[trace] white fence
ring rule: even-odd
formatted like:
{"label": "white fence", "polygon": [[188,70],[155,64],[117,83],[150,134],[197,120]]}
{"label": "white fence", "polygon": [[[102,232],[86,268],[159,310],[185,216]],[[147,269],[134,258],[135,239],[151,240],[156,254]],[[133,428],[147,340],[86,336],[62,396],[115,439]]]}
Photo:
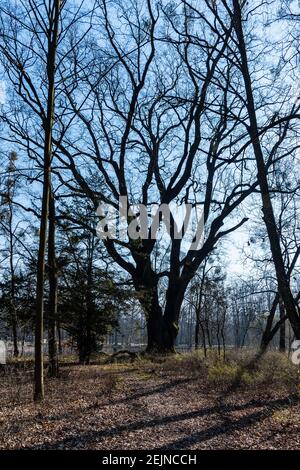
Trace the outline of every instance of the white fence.
{"label": "white fence", "polygon": [[6,364],[6,358],[7,354],[6,345],[4,341],[0,341],[0,363],[1,365]]}

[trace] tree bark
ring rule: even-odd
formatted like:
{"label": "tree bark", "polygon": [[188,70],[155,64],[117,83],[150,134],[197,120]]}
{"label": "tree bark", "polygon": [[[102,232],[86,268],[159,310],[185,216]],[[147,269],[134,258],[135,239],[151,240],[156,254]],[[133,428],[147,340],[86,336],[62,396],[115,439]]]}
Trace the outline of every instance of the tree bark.
{"label": "tree bark", "polygon": [[146,352],[153,354],[165,353],[166,351],[163,339],[163,317],[162,310],[157,297],[156,292],[150,291],[148,296],[152,297],[149,303],[151,305],[145,305],[143,301],[146,316],[147,328],[147,345]]}
{"label": "tree bark", "polygon": [[178,323],[185,290],[174,282],[169,284],[166,305],[164,311],[162,309],[159,303],[157,285],[152,286],[147,293],[148,302],[144,303],[144,309],[146,313],[148,337],[148,343],[146,351],[148,352],[162,354],[170,354],[175,353],[175,345],[178,332]]}
{"label": "tree bark", "polygon": [[283,302],[280,299],[279,306],[280,316],[280,320],[282,320],[282,323],[279,330],[279,349],[281,352],[285,352],[286,348],[286,322],[284,321],[283,320],[285,316],[285,311]]}
{"label": "tree bark", "polygon": [[47,100],[47,113],[44,122],[44,130],[45,134],[44,141],[43,172],[43,184],[42,205],[40,225],[40,231],[37,270],[36,307],[35,336],[35,370],[34,401],[42,401],[44,398],[44,379],[43,348],[44,312],[44,293],[45,271],[45,257],[47,238],[51,176],[52,144],[52,131],[54,120],[55,88],[55,68],[57,43],[61,0],[54,0],[53,18],[50,18],[48,41],[47,62],[48,93]]}
{"label": "tree bark", "polygon": [[48,321],[48,354],[49,358],[48,373],[49,377],[58,377],[59,373],[58,353],[57,348],[56,331],[57,309],[57,270],[55,248],[55,202],[53,192],[50,188],[49,209],[49,225],[48,248],[48,258],[49,280],[49,298]]}
{"label": "tree bark", "polygon": [[13,228],[13,219],[12,194],[11,194],[15,184],[14,180],[9,180],[7,190],[9,203],[9,254],[10,272],[11,294],[10,302],[11,306],[11,318],[13,341],[13,345],[14,357],[19,357],[18,340],[18,320],[16,308],[16,291],[15,278],[14,255],[14,245],[13,241],[14,237]]}
{"label": "tree bark", "polygon": [[[167,300],[163,318],[163,337],[164,343],[166,350],[171,353],[175,353],[175,344],[178,333],[178,327],[180,312],[183,301],[183,295],[185,294],[180,291],[180,286],[175,283],[169,286],[169,292],[167,296]],[[177,295],[174,293],[177,292]]]}
{"label": "tree bark", "polygon": [[91,235],[89,250],[88,260],[87,275],[87,280],[86,303],[87,308],[86,315],[86,323],[85,327],[86,335],[84,342],[84,352],[83,357],[81,357],[85,364],[89,364],[91,356],[92,351],[95,350],[95,343],[93,334],[92,329],[93,320],[95,316],[95,307],[93,293],[93,268],[94,246],[94,237]]}
{"label": "tree bark", "polygon": [[62,354],[63,350],[62,349],[62,342],[61,333],[61,329],[59,321],[57,323],[57,327],[58,343],[58,355]]}
{"label": "tree bark", "polygon": [[196,350],[199,349],[199,342],[200,324],[200,313],[198,309],[196,311],[196,317],[195,334],[195,348]]}

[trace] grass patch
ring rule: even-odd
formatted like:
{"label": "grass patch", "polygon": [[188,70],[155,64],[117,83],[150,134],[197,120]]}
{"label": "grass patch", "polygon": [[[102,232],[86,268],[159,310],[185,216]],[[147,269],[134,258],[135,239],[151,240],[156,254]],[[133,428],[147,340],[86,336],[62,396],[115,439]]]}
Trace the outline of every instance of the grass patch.
{"label": "grass patch", "polygon": [[[269,352],[252,367],[248,367],[255,354],[255,351],[249,350],[229,350],[225,360],[218,355],[216,351],[210,351],[205,358],[203,351],[199,350],[191,353],[177,354],[173,356],[161,357],[155,363],[153,358],[150,365],[163,374],[170,375],[182,375],[193,378],[205,380],[208,386],[219,387],[232,386],[236,381],[239,387],[244,388],[250,388],[260,387],[265,389],[270,388],[287,390],[292,393],[296,393],[300,391],[299,374],[298,367],[294,365],[286,354],[279,352]],[[147,364],[144,360],[141,365]]]}

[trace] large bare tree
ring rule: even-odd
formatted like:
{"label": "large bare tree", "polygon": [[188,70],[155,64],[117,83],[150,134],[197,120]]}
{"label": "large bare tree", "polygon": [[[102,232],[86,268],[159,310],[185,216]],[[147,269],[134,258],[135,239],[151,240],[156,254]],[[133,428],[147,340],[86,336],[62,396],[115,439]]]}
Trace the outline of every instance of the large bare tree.
{"label": "large bare tree", "polygon": [[[244,128],[240,123],[245,117],[244,105],[231,93],[231,81],[235,72],[226,50],[233,31],[233,20],[224,7],[221,16],[216,5],[207,0],[199,11],[185,2],[163,6],[150,2],[133,1],[125,8],[117,2],[100,1],[99,6],[101,12],[93,26],[101,32],[101,47],[96,39],[80,45],[69,58],[72,71],[78,78],[77,82],[64,80],[66,116],[72,120],[62,142],[57,144],[58,157],[66,170],[59,175],[66,188],[89,197],[96,209],[99,202],[106,202],[117,208],[119,196],[126,196],[131,204],[139,202],[148,205],[152,203],[167,204],[184,202],[202,204],[205,226],[204,245],[198,250],[187,249],[182,241],[172,236],[167,248],[160,239],[118,240],[106,239],[105,244],[109,256],[130,276],[146,316],[148,332],[148,351],[173,351],[178,329],[179,316],[186,289],[201,264],[219,240],[245,223],[248,218],[239,216],[235,211],[257,187],[258,183],[252,172],[241,164],[245,151],[251,143]],[[62,126],[69,122],[62,114]],[[175,222],[171,216],[171,226],[174,234]]]}

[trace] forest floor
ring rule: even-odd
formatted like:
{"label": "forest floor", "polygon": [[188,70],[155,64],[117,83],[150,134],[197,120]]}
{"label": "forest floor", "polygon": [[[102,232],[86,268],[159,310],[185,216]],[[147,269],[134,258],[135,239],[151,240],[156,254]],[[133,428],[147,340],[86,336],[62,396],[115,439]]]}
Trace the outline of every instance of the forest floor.
{"label": "forest floor", "polygon": [[[224,363],[215,357],[208,361],[194,354],[156,360],[138,360],[133,363],[98,364],[87,366],[65,364],[61,369],[61,378],[46,380],[46,400],[41,404],[33,404],[32,399],[32,371],[30,366],[14,368],[0,379],[0,449],[241,449],[300,449],[300,395],[298,370],[284,355],[269,354],[255,371],[247,371],[243,369],[244,360],[229,359]],[[238,374],[240,378],[239,383],[232,387]]]}

